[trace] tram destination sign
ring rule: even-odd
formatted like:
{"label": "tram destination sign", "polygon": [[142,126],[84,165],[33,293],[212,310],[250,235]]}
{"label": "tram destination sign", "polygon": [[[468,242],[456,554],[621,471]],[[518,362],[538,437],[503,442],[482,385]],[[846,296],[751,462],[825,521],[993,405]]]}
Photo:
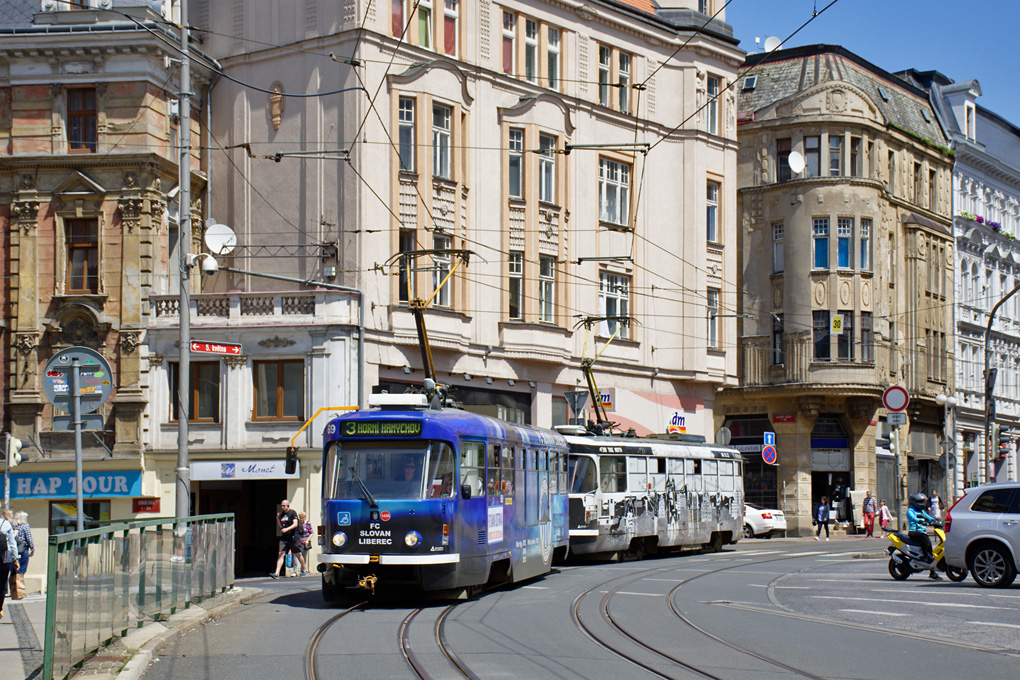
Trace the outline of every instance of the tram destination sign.
{"label": "tram destination sign", "polygon": [[387,420],[385,421],[348,421],[341,424],[339,433],[341,437],[420,437],[422,433],[422,422],[414,420]]}

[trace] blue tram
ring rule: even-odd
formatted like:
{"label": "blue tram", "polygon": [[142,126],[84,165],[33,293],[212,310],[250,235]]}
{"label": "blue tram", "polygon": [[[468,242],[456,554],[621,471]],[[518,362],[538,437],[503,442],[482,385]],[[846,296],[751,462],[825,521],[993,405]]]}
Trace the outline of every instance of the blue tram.
{"label": "blue tram", "polygon": [[336,417],[325,426],[322,500],[323,544],[319,562],[325,599],[332,600],[347,586],[382,587],[401,585],[432,591],[452,591],[453,595],[465,595],[490,582],[519,581],[548,572],[555,552],[565,556],[568,538],[567,440],[556,432],[516,424],[429,402],[425,394],[373,395],[369,405],[379,408]]}

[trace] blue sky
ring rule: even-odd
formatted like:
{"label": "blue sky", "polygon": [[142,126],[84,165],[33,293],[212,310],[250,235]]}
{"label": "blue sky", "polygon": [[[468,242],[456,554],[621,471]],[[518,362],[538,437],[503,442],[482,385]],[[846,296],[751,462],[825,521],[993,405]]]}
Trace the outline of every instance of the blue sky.
{"label": "blue sky", "polygon": [[[1020,18],[1020,2],[1013,0],[839,0],[783,46],[785,47],[823,43],[840,45],[889,72],[910,68],[936,70],[958,82],[975,78],[980,82],[983,94],[977,103],[1020,127],[1020,87],[1018,83],[1020,56],[1016,41]],[[832,0],[733,0],[726,10],[726,21],[732,26],[741,48],[750,53],[763,50],[753,42],[755,37],[774,36],[785,39],[812,15],[813,8],[823,9]]]}

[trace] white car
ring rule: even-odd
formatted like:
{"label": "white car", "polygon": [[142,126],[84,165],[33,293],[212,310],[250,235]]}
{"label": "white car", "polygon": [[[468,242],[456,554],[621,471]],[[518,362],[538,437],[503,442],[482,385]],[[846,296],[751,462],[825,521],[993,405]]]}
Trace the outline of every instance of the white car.
{"label": "white car", "polygon": [[768,538],[779,532],[785,532],[787,528],[787,523],[783,512],[776,509],[767,509],[755,504],[745,503],[743,535],[745,539],[759,537]]}

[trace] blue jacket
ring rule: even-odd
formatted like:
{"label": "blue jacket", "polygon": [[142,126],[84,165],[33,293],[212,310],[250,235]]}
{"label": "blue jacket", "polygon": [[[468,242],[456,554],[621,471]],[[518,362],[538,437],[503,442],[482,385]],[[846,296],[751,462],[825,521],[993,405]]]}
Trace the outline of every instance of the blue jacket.
{"label": "blue jacket", "polygon": [[934,522],[935,519],[922,510],[917,510],[912,507],[909,507],[907,513],[909,531],[926,531],[927,522]]}
{"label": "blue jacket", "polygon": [[820,523],[824,523],[829,521],[830,515],[830,510],[828,504],[820,504],[817,511],[816,520]]}

